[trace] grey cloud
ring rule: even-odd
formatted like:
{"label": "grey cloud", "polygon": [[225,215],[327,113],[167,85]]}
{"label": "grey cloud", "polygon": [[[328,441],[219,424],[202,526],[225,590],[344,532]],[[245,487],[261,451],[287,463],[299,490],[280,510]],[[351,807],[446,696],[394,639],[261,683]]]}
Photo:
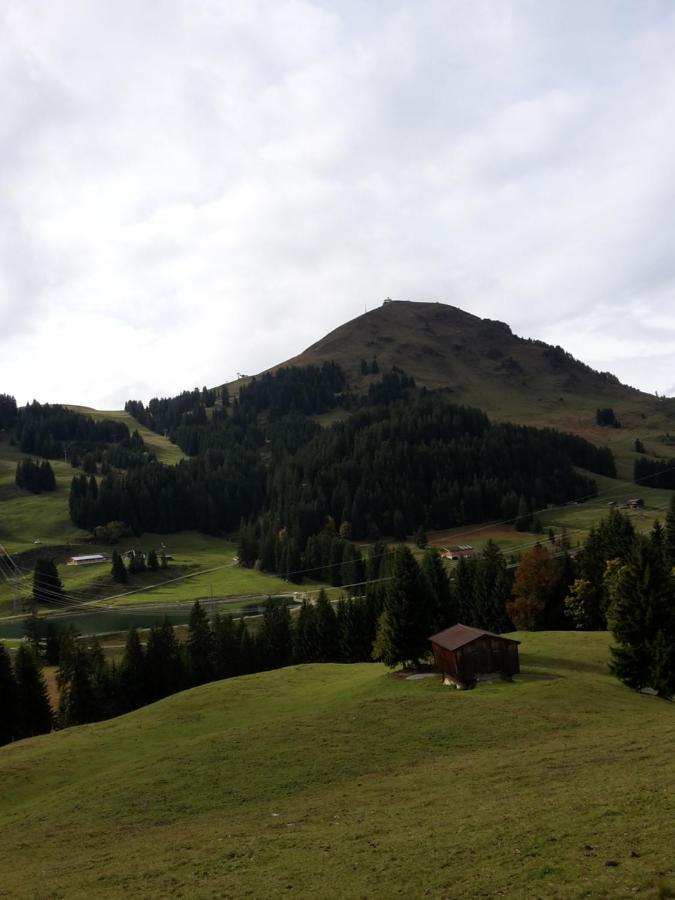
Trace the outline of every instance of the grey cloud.
{"label": "grey cloud", "polygon": [[[441,299],[509,322],[516,332],[563,344],[576,355],[635,375],[629,341],[656,360],[643,386],[664,391],[673,383],[665,362],[672,347],[674,278],[670,229],[675,133],[668,111],[675,100],[675,66],[670,58],[675,22],[670,4],[496,3],[328,2],[188,3],[184,0],[147,4],[70,0],[48,6],[27,0],[6,7],[0,85],[5,140],[0,145],[0,211],[3,327],[21,308],[31,330],[4,327],[0,339],[0,379],[25,400],[28,395],[104,404],[121,402],[125,390],[146,397],[262,369],[292,355],[383,296]],[[59,333],[61,350],[56,378],[46,336]],[[83,355],[83,340],[96,340],[97,354]]]}

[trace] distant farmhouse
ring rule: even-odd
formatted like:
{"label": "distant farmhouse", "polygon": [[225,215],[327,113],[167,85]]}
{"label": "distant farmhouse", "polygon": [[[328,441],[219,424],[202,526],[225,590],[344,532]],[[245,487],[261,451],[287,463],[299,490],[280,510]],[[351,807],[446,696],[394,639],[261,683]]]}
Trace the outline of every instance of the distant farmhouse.
{"label": "distant farmhouse", "polygon": [[444,684],[453,685],[460,689],[472,688],[478,681],[498,678],[509,680],[520,671],[519,665],[518,646],[520,642],[483,630],[461,624],[457,624],[430,637],[435,664],[441,673]]}
{"label": "distant farmhouse", "polygon": [[103,554],[90,554],[88,555],[73,556],[68,559],[66,564],[72,566],[78,566],[89,565],[106,562],[108,559],[107,555]]}
{"label": "distant farmhouse", "polygon": [[474,555],[474,548],[468,544],[464,544],[445,548],[446,547],[441,548],[441,556],[446,559],[453,560],[457,560],[461,558],[468,558]]}

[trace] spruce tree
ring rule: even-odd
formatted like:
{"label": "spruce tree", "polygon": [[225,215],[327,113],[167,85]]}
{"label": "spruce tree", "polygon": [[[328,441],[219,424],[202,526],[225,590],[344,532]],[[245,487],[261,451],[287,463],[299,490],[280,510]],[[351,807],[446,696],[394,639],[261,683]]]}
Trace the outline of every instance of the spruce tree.
{"label": "spruce tree", "polygon": [[421,569],[429,588],[430,598],[433,602],[433,628],[439,630],[449,627],[457,623],[458,619],[458,611],[445,566],[439,550],[435,547],[427,547],[422,562]]}
{"label": "spruce tree", "polygon": [[407,546],[401,545],[394,549],[390,579],[386,587],[384,609],[379,623],[376,641],[379,658],[392,668],[399,664],[415,667],[429,649],[428,638],[433,629],[433,612],[422,574],[419,567]]}
{"label": "spruce tree", "polygon": [[317,662],[330,662],[339,660],[340,652],[340,645],[338,624],[335,612],[324,589],[321,589],[317,598],[315,610]]}
{"label": "spruce tree", "polygon": [[287,665],[291,662],[293,652],[290,614],[286,602],[275,603],[269,596],[264,607],[258,642],[260,653],[260,664],[263,669],[270,669],[279,668]]}
{"label": "spruce tree", "polygon": [[300,664],[314,662],[318,660],[317,632],[316,609],[308,600],[304,599],[298,612],[293,631],[293,658],[296,663]]}
{"label": "spruce tree", "polygon": [[125,584],[128,583],[128,575],[126,567],[122,558],[118,551],[115,548],[112,553],[112,563],[111,574],[114,581],[121,584]]}
{"label": "spruce tree", "polygon": [[368,606],[368,601],[364,598],[344,598],[338,602],[336,612],[340,641],[340,659],[345,662],[366,662],[372,660],[372,652],[377,622],[370,617]]}
{"label": "spruce tree", "polygon": [[146,701],[148,691],[147,684],[147,671],[145,655],[137,629],[132,626],[127,635],[124,654],[120,668],[119,676],[121,695],[121,705],[128,710],[132,710],[141,707]]}
{"label": "spruce tree", "polygon": [[14,663],[14,672],[17,688],[18,725],[17,732],[17,738],[29,737],[51,731],[52,725],[52,713],[44,680],[34,654],[27,645],[21,644],[17,651]]}
{"label": "spruce tree", "polygon": [[251,635],[247,627],[244,617],[242,615],[237,624],[237,633],[239,653],[239,670],[238,674],[246,674],[258,671],[262,668],[268,668],[261,662],[258,644]]}
{"label": "spruce tree", "polygon": [[460,623],[470,626],[477,627],[478,617],[475,611],[474,595],[476,566],[474,560],[461,557],[458,562],[455,570],[453,590]]}
{"label": "spruce tree", "polygon": [[146,649],[146,665],[148,689],[148,700],[151,702],[174,693],[185,687],[186,679],[185,667],[179,644],[169,619],[165,616],[161,624],[152,626],[149,633]]}
{"label": "spruce tree", "polygon": [[76,643],[66,665],[64,660],[59,668],[58,679],[60,691],[59,717],[61,726],[69,726],[90,723],[101,717],[101,711],[95,686],[94,661],[85,645]]}
{"label": "spruce tree", "polygon": [[669,510],[666,517],[665,538],[665,550],[667,561],[671,569],[675,567],[675,493],[673,493],[670,502]]}
{"label": "spruce tree", "polygon": [[231,615],[224,615],[216,614],[212,621],[214,649],[214,672],[216,678],[227,678],[241,673],[240,638],[236,625]]}
{"label": "spruce tree", "polygon": [[63,596],[63,587],[54,560],[50,558],[38,557],[35,562],[33,580],[33,602],[37,604],[58,605]]}
{"label": "spruce tree", "polygon": [[613,601],[608,612],[608,623],[619,646],[611,648],[612,656],[611,669],[618,678],[631,688],[638,689],[651,686],[660,696],[668,697],[675,693],[675,594],[672,577],[658,548],[645,536],[636,534],[633,550],[621,571],[613,590]]}
{"label": "spruce tree", "polygon": [[30,611],[29,615],[23,620],[23,632],[26,639],[30,645],[36,657],[39,655],[39,648],[42,637],[44,626],[43,620],[38,615],[34,605]]}
{"label": "spruce tree", "polygon": [[197,599],[191,609],[188,626],[188,635],[186,644],[188,671],[192,683],[198,685],[206,683],[214,678],[215,671],[214,658],[214,641],[207,614]]}
{"label": "spruce tree", "polygon": [[18,730],[18,723],[17,686],[9,655],[4,644],[0,642],[0,746],[12,741],[16,738]]}
{"label": "spruce tree", "polygon": [[502,552],[494,541],[489,539],[475,565],[475,574],[473,590],[475,623],[478,627],[498,633],[509,630],[510,624],[506,609],[506,604],[510,597],[511,581]]}

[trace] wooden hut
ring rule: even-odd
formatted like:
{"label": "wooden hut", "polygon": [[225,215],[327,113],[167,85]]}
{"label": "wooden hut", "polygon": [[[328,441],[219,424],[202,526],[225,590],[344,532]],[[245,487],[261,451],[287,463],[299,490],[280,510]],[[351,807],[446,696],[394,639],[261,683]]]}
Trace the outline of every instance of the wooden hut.
{"label": "wooden hut", "polygon": [[520,671],[519,666],[518,646],[520,642],[483,630],[461,624],[457,624],[430,637],[435,663],[442,675],[444,684],[452,684],[461,689],[473,687],[477,681],[492,679],[499,677],[508,680]]}

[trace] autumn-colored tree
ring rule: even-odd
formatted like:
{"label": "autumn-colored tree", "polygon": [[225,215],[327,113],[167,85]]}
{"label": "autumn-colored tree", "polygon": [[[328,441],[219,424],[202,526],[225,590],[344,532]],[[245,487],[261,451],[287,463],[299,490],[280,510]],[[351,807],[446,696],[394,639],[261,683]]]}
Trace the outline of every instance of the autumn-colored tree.
{"label": "autumn-colored tree", "polygon": [[517,569],[513,585],[513,599],[507,605],[509,615],[516,628],[520,630],[530,630],[535,628],[545,609],[556,579],[556,563],[547,550],[538,544],[523,556]]}

